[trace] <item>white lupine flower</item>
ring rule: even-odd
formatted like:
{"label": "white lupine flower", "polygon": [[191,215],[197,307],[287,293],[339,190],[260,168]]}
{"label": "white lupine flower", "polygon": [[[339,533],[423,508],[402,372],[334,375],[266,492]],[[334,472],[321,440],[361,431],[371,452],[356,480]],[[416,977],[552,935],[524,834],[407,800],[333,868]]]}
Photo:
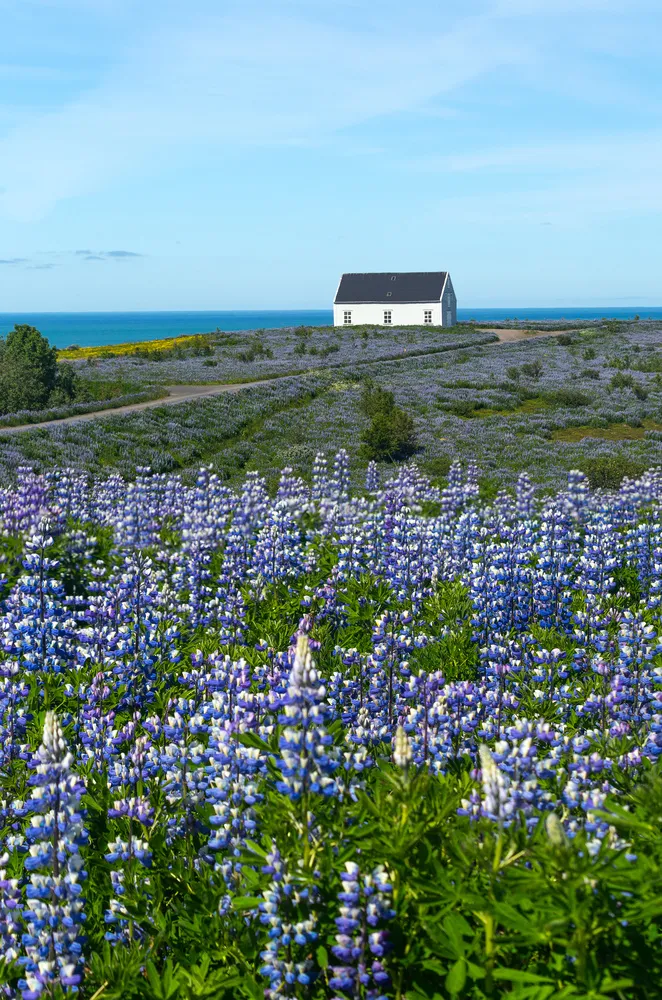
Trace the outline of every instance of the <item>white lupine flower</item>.
{"label": "white lupine flower", "polygon": [[405,771],[413,759],[413,753],[410,741],[404,729],[399,725],[396,731],[393,758],[396,765]]}

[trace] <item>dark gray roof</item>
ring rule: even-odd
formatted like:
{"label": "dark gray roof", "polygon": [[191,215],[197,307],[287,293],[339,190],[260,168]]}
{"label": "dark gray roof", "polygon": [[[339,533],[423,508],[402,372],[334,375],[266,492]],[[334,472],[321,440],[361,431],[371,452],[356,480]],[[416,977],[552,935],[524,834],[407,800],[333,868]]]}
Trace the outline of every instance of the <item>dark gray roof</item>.
{"label": "dark gray roof", "polygon": [[415,272],[347,273],[342,276],[335,300],[335,304],[366,303],[407,303],[440,301],[447,272],[437,272]]}

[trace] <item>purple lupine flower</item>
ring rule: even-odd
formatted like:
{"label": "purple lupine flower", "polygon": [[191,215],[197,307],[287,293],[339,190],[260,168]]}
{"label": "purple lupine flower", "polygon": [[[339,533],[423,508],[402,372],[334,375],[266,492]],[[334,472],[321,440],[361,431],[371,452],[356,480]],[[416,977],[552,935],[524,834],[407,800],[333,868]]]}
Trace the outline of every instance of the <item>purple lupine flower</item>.
{"label": "purple lupine flower", "polygon": [[338,931],[332,953],[342,964],[331,967],[330,987],[341,991],[348,997],[369,1000],[385,1000],[384,990],[388,988],[390,980],[383,960],[389,949],[387,924],[395,915],[392,903],[392,888],[384,866],[378,866],[370,875],[363,875],[355,862],[345,862],[345,871],[341,876],[341,889],[338,895],[341,910],[335,921]]}
{"label": "purple lupine flower", "polygon": [[331,796],[339,790],[334,774],[339,764],[338,755],[333,745],[333,740],[326,730],[325,721],[328,711],[325,701],[326,690],[318,675],[313,662],[309,643],[305,634],[299,634],[281,717],[284,728],[281,735],[279,767],[282,777],[276,784],[276,788],[295,802],[311,793]]}
{"label": "purple lupine flower", "polygon": [[28,806],[32,815],[25,834],[30,848],[24,864],[31,877],[26,888],[26,903],[22,915],[23,925],[21,964],[25,966],[25,978],[19,984],[23,1000],[35,1000],[59,985],[65,994],[77,989],[82,979],[83,949],[81,926],[85,919],[82,884],[86,876],[80,851],[87,839],[80,802],[85,789],[81,779],[72,771],[73,757],[66,745],[57,717],[51,712],[46,712],[42,742],[34,762],[34,776],[29,780],[34,789]]}

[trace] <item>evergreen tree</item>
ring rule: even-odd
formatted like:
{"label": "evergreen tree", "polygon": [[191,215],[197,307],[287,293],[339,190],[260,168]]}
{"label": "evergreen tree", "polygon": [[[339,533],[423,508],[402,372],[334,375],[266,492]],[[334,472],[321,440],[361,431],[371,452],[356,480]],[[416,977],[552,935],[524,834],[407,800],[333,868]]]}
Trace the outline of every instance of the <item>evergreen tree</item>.
{"label": "evergreen tree", "polygon": [[16,324],[4,342],[0,342],[0,407],[2,412],[12,412],[24,409],[40,409],[46,406],[57,381],[57,349],[51,346],[46,338],[34,327],[24,324]]}

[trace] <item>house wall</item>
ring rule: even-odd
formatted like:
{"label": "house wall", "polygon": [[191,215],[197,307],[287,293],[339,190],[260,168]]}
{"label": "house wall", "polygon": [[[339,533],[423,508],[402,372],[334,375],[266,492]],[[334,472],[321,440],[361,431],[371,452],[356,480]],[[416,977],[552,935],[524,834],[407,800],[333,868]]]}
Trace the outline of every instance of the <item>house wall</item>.
{"label": "house wall", "polygon": [[424,325],[424,310],[432,310],[432,325],[447,325],[442,323],[442,307],[440,301],[425,303],[395,303],[391,304],[379,303],[370,304],[366,303],[356,304],[334,304],[334,326],[344,326],[344,311],[350,311],[352,315],[351,325],[365,325],[384,326],[384,310],[390,310],[392,319],[391,326]]}
{"label": "house wall", "polygon": [[450,276],[448,274],[444,287],[442,295],[442,326],[454,326],[457,321],[457,300]]}

